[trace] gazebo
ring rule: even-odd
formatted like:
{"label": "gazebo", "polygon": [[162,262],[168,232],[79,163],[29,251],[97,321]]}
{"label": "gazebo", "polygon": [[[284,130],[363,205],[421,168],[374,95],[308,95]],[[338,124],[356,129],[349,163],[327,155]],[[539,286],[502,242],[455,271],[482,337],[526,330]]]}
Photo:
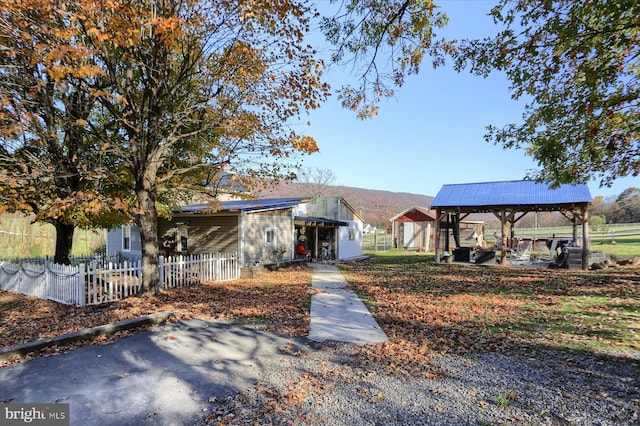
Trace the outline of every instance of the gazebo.
{"label": "gazebo", "polygon": [[574,240],[577,240],[577,226],[582,224],[582,269],[588,269],[589,249],[588,222],[588,207],[593,199],[586,185],[564,185],[554,188],[547,184],[529,180],[460,184],[449,184],[443,186],[431,204],[431,209],[436,211],[435,233],[436,237],[435,252],[436,262],[440,262],[440,229],[444,226],[456,229],[464,218],[473,213],[493,213],[501,222],[500,257],[500,265],[506,265],[507,240],[507,224],[511,225],[512,234],[514,224],[529,212],[550,211],[560,211],[573,225]]}

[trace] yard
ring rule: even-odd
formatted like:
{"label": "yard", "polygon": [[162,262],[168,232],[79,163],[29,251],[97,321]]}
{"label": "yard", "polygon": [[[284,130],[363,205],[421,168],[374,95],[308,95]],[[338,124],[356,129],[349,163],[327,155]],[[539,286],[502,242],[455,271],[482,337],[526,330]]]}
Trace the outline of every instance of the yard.
{"label": "yard", "polygon": [[[563,270],[481,267],[470,265],[433,264],[430,255],[392,252],[366,261],[341,265],[347,280],[365,302],[391,340],[383,346],[383,353],[394,356],[397,362],[413,364],[412,354],[424,354],[432,351],[462,353],[487,350],[506,351],[545,348],[621,354],[640,350],[640,268],[582,272]],[[62,334],[84,328],[127,319],[164,310],[178,310],[178,318],[201,317],[211,319],[235,320],[295,336],[306,336],[309,328],[310,270],[299,268],[266,273],[256,278],[170,290],[153,297],[131,297],[119,302],[98,307],[77,308],[0,291],[0,346],[4,347]],[[371,354],[379,353],[378,348],[372,348]]]}
{"label": "yard", "polygon": [[[252,391],[220,403],[217,411],[208,418],[211,423],[241,423],[246,420],[287,418],[305,403],[355,380],[365,380],[354,388],[362,393],[374,373],[389,380],[431,380],[446,376],[433,360],[449,357],[471,361],[487,354],[515,360],[538,360],[561,370],[578,366],[601,378],[599,368],[613,369],[614,383],[633,388],[640,373],[640,268],[577,271],[434,264],[432,255],[392,252],[364,261],[340,265],[347,280],[369,308],[390,339],[387,343],[365,346],[346,346],[347,360],[334,367],[338,355],[328,355],[326,362],[313,362],[305,374],[286,368],[282,374],[301,374],[285,384],[285,391],[258,383]],[[156,297],[132,298],[96,309],[64,307],[53,303],[0,292],[0,346],[7,346],[164,310],[178,310],[178,318],[195,317],[234,320],[249,326],[296,336],[307,336],[309,329],[310,269],[298,268],[270,272],[253,279],[168,290]],[[619,404],[631,404],[631,414],[621,414],[624,423],[640,413],[640,394],[593,384],[593,388],[571,398],[576,401],[589,400],[602,404],[614,395]],[[505,409],[520,397],[519,389],[494,395],[489,408]],[[459,394],[484,410],[488,398],[474,389]],[[528,399],[525,416],[532,415],[545,420],[543,407],[535,411]],[[374,402],[383,403],[386,398],[382,391],[371,397]],[[121,336],[97,338],[93,343],[101,343]],[[68,351],[70,347],[61,347],[48,352]],[[605,405],[600,411],[606,413],[612,408]]]}
{"label": "yard", "polygon": [[[252,324],[265,330],[285,333],[297,336],[307,336],[309,328],[310,271],[306,269],[288,269],[262,275],[256,279],[207,284],[168,290],[156,296],[144,297],[130,297],[118,302],[97,306],[81,308],[59,304],[54,302],[0,291],[0,347],[6,347],[72,332],[80,329],[102,325],[167,310],[177,310],[177,319],[194,318],[232,320]],[[123,332],[119,335],[110,338],[102,336],[95,339],[94,343],[121,337],[130,332]],[[66,350],[70,347],[58,347],[46,351],[53,353]],[[78,345],[90,343],[80,341]],[[39,355],[33,354],[26,359]]]}
{"label": "yard", "polygon": [[428,349],[441,352],[467,353],[477,351],[530,351],[539,348],[554,348],[572,351],[623,354],[640,350],[640,268],[612,269],[601,271],[578,271],[524,268],[479,267],[474,265],[432,264],[432,256],[415,254],[393,254],[381,255],[371,261],[344,265],[347,280],[368,304],[378,322],[392,339],[388,346],[405,345],[417,347],[422,353]]}

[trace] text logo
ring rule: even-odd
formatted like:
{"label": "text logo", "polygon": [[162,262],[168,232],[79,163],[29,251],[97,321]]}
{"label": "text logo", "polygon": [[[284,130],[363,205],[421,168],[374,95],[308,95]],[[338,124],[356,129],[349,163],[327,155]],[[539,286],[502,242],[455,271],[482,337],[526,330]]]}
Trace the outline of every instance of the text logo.
{"label": "text logo", "polygon": [[12,403],[1,405],[0,414],[0,425],[4,426],[19,425],[58,426],[69,426],[69,404],[34,404]]}

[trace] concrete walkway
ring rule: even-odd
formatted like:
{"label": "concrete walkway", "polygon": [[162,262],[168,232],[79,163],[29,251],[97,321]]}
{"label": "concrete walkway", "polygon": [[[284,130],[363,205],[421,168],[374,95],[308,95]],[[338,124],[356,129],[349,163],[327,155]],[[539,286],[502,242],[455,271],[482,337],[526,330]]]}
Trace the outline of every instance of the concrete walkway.
{"label": "concrete walkway", "polygon": [[309,264],[313,268],[312,285],[314,289],[320,290],[319,294],[312,295],[311,304],[311,318],[309,339],[316,341],[334,341],[361,344],[379,343],[386,341],[387,337],[363,303],[353,291],[346,289],[347,283],[337,267],[326,264]]}

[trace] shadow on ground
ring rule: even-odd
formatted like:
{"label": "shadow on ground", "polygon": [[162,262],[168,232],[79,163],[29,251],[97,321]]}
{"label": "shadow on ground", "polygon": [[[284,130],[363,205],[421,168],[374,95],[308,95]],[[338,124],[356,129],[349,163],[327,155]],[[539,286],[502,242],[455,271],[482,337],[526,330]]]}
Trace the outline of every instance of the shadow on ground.
{"label": "shadow on ground", "polygon": [[297,339],[214,321],[190,320],[163,326],[121,339],[111,344],[86,346],[60,355],[40,358],[0,369],[0,403],[70,403],[70,424],[76,425],[169,424],[195,424],[206,415],[210,406],[210,397],[220,399],[245,390],[256,383],[268,369],[277,367],[283,357],[310,350],[305,339]]}

